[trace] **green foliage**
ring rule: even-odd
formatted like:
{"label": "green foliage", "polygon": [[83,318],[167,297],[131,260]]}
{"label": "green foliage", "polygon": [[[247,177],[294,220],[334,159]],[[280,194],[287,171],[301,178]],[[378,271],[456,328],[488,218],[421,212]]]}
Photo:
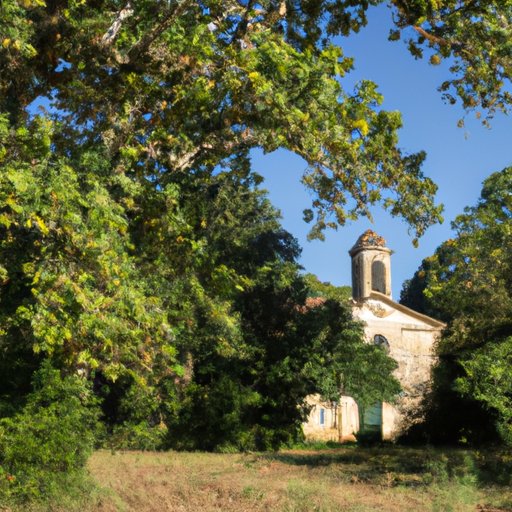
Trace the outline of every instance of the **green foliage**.
{"label": "green foliage", "polygon": [[441,245],[432,257],[424,261],[420,270],[408,284],[402,297],[411,297],[414,285],[416,297],[422,292],[429,311],[436,310],[448,323],[438,347],[442,359],[437,377],[441,379],[437,385],[438,398],[443,391],[454,399],[462,394],[466,410],[476,412],[483,406],[486,412],[480,412],[480,419],[476,422],[469,420],[466,426],[459,425],[458,440],[466,441],[484,437],[493,438],[488,423],[494,422],[504,442],[510,444],[512,440],[510,433],[510,383],[511,363],[509,355],[510,341],[512,333],[512,297],[510,292],[512,288],[512,204],[510,199],[512,188],[512,168],[507,168],[485,180],[480,200],[475,207],[465,209],[465,213],[458,216],[452,226],[458,235]]}
{"label": "green foliage", "polygon": [[283,447],[292,450],[308,450],[316,451],[333,449],[348,448],[354,448],[357,446],[356,443],[341,443],[333,441],[323,441],[307,442],[301,441],[291,446]]}
{"label": "green foliage", "polygon": [[[80,163],[64,158],[56,159],[49,146],[55,125],[37,116],[29,125],[30,131],[22,137],[25,142],[41,139],[45,144],[39,148],[27,148],[24,156],[19,153],[20,138],[6,137],[3,146],[6,150],[1,181],[2,234],[0,248],[5,276],[1,292],[4,303],[0,320],[5,345],[17,350],[19,345],[28,346],[35,352],[48,353],[62,365],[69,367],[84,365],[91,369],[99,368],[115,380],[129,363],[138,365],[140,360],[136,352],[142,336],[152,336],[152,350],[159,351],[162,337],[161,327],[166,317],[156,309],[159,300],[150,296],[136,278],[124,202],[137,191],[137,185],[124,177],[110,176],[105,159],[98,153],[82,153]],[[117,197],[112,196],[110,188],[115,188]]]}
{"label": "green foliage", "polygon": [[[53,114],[60,128],[52,138],[54,155],[79,157],[84,150],[94,148],[104,153],[115,173],[158,182],[167,173],[213,170],[247,149],[261,147],[267,153],[283,147],[303,157],[308,164],[303,180],[314,196],[312,208],[318,214],[310,236],[323,238],[322,231],[363,215],[371,217],[370,206],[380,204],[394,215],[402,216],[419,237],[430,224],[440,221],[441,208],[434,205],[435,186],[420,170],[425,154],[405,155],[399,150],[397,132],[402,126],[400,113],[380,110],[383,99],[372,82],[362,81],[352,94],[343,90],[341,80],[352,67],[353,59],[344,56],[341,48],[330,41],[330,35],[358,28],[360,21],[345,25],[354,8],[329,1],[320,2],[314,8],[299,1],[288,5],[266,0],[255,6],[233,0],[200,2],[140,2],[127,8],[122,2],[74,3],[28,1],[10,4],[0,14],[0,65],[3,71],[0,87],[0,110],[7,115],[13,130],[26,130],[26,106],[42,97],[52,98]],[[322,29],[324,15],[330,19],[327,34]],[[367,4],[357,7],[363,17]]]}
{"label": "green foliage", "polygon": [[499,418],[497,412],[486,407],[484,403],[476,400],[469,394],[462,394],[455,388],[455,382],[464,377],[465,372],[461,365],[461,354],[452,355],[442,354],[438,362],[434,367],[430,387],[424,398],[418,423],[414,424],[399,441],[404,444],[460,445],[464,447],[473,446],[488,446],[502,443],[497,427]]}
{"label": "green foliage", "polygon": [[508,337],[503,340],[495,341],[488,343],[483,347],[474,351],[460,362],[465,374],[455,381],[455,390],[485,404],[486,408],[493,410],[498,417],[497,428],[499,433],[506,444],[512,446],[512,359],[512,338]]}
{"label": "green foliage", "polygon": [[[189,375],[183,377],[191,380],[183,391],[183,400],[174,417],[167,416],[169,431],[168,445],[178,449],[191,448],[204,450],[253,449],[274,449],[301,436],[303,413],[299,407],[308,394],[319,392],[327,396],[338,396],[341,388],[364,401],[390,397],[398,391],[398,384],[390,375],[395,363],[381,350],[363,343],[362,326],[353,321],[347,304],[332,299],[313,307],[307,304],[311,290],[295,261],[300,251],[295,240],[280,228],[275,211],[259,191],[252,189],[253,175],[241,179],[227,173],[210,180],[210,187],[201,187],[195,191],[188,189],[197,199],[189,204],[196,213],[187,211],[187,218],[196,219],[198,235],[207,236],[210,243],[204,245],[204,268],[196,265],[197,291],[202,287],[200,307],[194,311],[194,338],[187,342]],[[228,315],[229,329],[219,324],[220,315]],[[230,301],[230,311],[218,304],[221,299]],[[223,268],[222,282],[217,269]],[[167,273],[172,265],[162,265]]]}
{"label": "green foliage", "polygon": [[[404,281],[400,295],[400,303],[418,312],[443,321],[449,320],[449,316],[443,315],[443,310],[436,307],[436,303],[432,300],[432,295],[424,293],[428,285],[428,279],[432,266],[431,258],[425,258],[422,262],[419,268],[411,279]],[[442,249],[438,248],[439,253]]]}
{"label": "green foliage", "polygon": [[443,98],[451,104],[455,103],[458,96],[465,110],[476,110],[478,119],[483,112],[489,115],[482,122],[488,126],[488,120],[497,111],[508,112],[512,99],[507,82],[510,83],[512,61],[511,56],[511,3],[507,1],[494,1],[484,0],[461,2],[450,0],[437,4],[419,0],[409,3],[399,0],[393,3],[396,9],[395,23],[398,30],[390,34],[390,39],[395,40],[407,34],[408,49],[415,58],[422,58],[425,51],[430,53],[430,64],[439,65],[443,59],[451,59],[450,70],[453,76],[441,84],[439,90],[443,92]]}
{"label": "green foliage", "polygon": [[[379,109],[383,99],[372,82],[362,80],[351,94],[343,89],[343,78],[354,64],[331,40],[333,35],[354,32],[366,23],[365,10],[378,2],[263,2],[244,4],[234,0],[201,2],[93,2],[28,0],[3,3],[0,9],[0,157],[0,367],[3,383],[0,393],[0,416],[8,423],[25,411],[31,378],[45,358],[68,377],[81,370],[103,400],[104,423],[114,446],[242,447],[276,447],[299,436],[304,396],[315,390],[332,397],[341,389],[364,402],[390,398],[399,388],[389,375],[394,363],[378,348],[361,343],[362,328],[351,320],[343,289],[320,285],[299,274],[297,242],[279,226],[278,217],[258,187],[262,179],[250,172],[250,149],[258,147],[268,152],[283,148],[302,156],[308,164],[302,182],[313,191],[312,209],[305,212],[306,221],[315,221],[309,236],[322,239],[324,230],[369,213],[375,203],[404,218],[418,237],[442,216],[434,201],[436,186],[420,172],[425,153],[406,155],[399,150],[397,132],[402,126],[400,114]],[[433,65],[452,54],[461,61],[452,68],[460,77],[443,88],[455,87],[466,108],[505,109],[509,101],[501,83],[509,76],[509,5],[484,3],[429,5],[419,2],[392,4],[399,32],[413,26],[419,38],[408,46],[417,57],[426,43],[434,49]],[[504,319],[510,307],[506,300],[484,301],[488,289],[471,281],[480,310]],[[53,109],[31,116],[27,107],[47,97]],[[307,295],[328,299],[315,307],[308,306]],[[443,305],[456,304],[447,293]]]}
{"label": "green foliage", "polygon": [[[3,364],[9,386],[4,395],[4,415],[12,415],[24,404],[12,402],[20,366],[25,387],[40,356],[47,356],[64,372],[72,374],[79,370],[94,382],[94,389],[103,399],[104,420],[111,448],[132,447],[155,449],[163,445],[213,449],[226,443],[249,450],[252,446],[275,447],[300,435],[301,413],[297,406],[321,384],[332,393],[341,383],[341,369],[323,370],[337,358],[333,347],[344,342],[343,329],[347,326],[347,343],[362,344],[360,327],[351,329],[350,312],[334,305],[325,313],[302,312],[308,292],[295,261],[300,251],[296,241],[280,227],[275,210],[256,187],[261,178],[250,173],[247,151],[239,153],[215,176],[208,170],[162,174],[157,185],[149,179],[135,180],[121,172],[112,174],[107,156],[97,149],[57,158],[49,144],[59,125],[37,116],[29,125],[30,131],[12,139],[4,118],[4,172],[1,179],[2,225],[0,248],[4,282],[0,288]],[[331,345],[322,345],[330,323],[337,322]],[[26,141],[25,165],[15,144]],[[32,139],[45,142],[35,148],[27,146]]]}
{"label": "green foliage", "polygon": [[112,451],[119,450],[132,450],[155,451],[161,449],[167,433],[167,427],[162,423],[159,425],[151,426],[145,421],[138,423],[132,423],[126,422],[121,425],[114,426],[111,434],[107,439],[105,444],[110,447]]}
{"label": "green foliage", "polygon": [[485,181],[480,200],[475,207],[466,209],[464,214],[457,217],[452,227],[457,233],[456,237],[445,242],[437,249],[435,254],[422,265],[424,284],[424,295],[429,304],[434,304],[444,319],[451,321],[441,346],[442,351],[451,352],[460,348],[476,348],[482,346],[492,339],[501,339],[510,332],[511,303],[510,290],[510,258],[512,206],[509,196],[512,185],[512,168],[506,168],[501,172],[493,174]]}
{"label": "green foliage", "polygon": [[61,378],[59,370],[53,369],[49,363],[45,362],[42,367],[33,377],[34,390],[27,398],[27,403],[21,411],[11,418],[5,418],[0,421],[0,498],[17,500],[31,498],[44,499],[53,493],[69,478],[84,474],[87,460],[93,449],[94,441],[94,432],[97,428],[98,412],[96,399],[92,396],[90,388],[84,379],[76,375],[69,375]]}
{"label": "green foliage", "polygon": [[332,299],[341,302],[348,301],[351,297],[351,286],[335,286],[327,282],[321,283],[315,275],[309,273],[304,275],[304,278],[309,288],[309,296],[314,297],[320,297],[326,299]]}

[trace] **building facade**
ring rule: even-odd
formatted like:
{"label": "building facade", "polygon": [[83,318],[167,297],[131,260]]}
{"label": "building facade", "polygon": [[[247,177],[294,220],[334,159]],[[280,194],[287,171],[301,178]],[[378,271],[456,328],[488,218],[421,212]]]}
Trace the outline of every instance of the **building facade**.
{"label": "building facade", "polygon": [[[352,307],[354,318],[365,323],[365,342],[383,345],[391,357],[396,360],[398,366],[393,375],[401,382],[402,392],[391,404],[386,403],[376,404],[361,417],[358,411],[358,422],[353,421],[355,401],[349,397],[340,397],[339,404],[350,404],[350,413],[344,411],[343,407],[326,402],[322,408],[320,397],[308,397],[308,402],[313,408],[304,428],[305,435],[311,439],[323,439],[342,440],[352,433],[356,433],[360,428],[380,430],[383,439],[393,440],[410,425],[412,412],[416,410],[427,388],[432,367],[435,361],[434,346],[445,324],[427,316],[418,313],[392,300],[391,291],[391,256],[393,251],[386,247],[386,242],[373,231],[369,230],[361,235],[349,253],[352,260]],[[337,412],[324,413],[324,425],[320,424],[319,409],[327,411],[328,407]],[[327,417],[331,420],[327,429]],[[337,414],[334,422],[332,414]]]}

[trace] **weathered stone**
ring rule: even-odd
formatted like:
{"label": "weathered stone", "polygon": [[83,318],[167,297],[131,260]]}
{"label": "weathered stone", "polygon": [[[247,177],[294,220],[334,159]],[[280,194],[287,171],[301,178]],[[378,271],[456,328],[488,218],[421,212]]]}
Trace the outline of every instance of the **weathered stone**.
{"label": "weathered stone", "polygon": [[338,402],[324,402],[319,394],[309,396],[307,401],[311,408],[307,421],[304,423],[303,428],[306,439],[312,441],[317,440],[342,442],[346,440],[350,440],[353,433],[359,431],[359,414],[357,404],[353,398],[342,396]]}
{"label": "weathered stone", "polygon": [[[386,247],[385,240],[369,229],[358,240],[349,253],[352,259],[353,307],[353,317],[365,323],[365,337],[367,343],[384,344],[390,355],[399,364],[394,374],[402,386],[402,394],[391,404],[381,404],[363,418],[370,428],[373,424],[378,411],[382,437],[391,440],[395,438],[410,425],[412,414],[418,407],[429,383],[431,368],[436,359],[434,352],[434,346],[444,324],[395,302],[391,298],[391,267],[390,257],[393,252]],[[316,431],[309,421],[303,426],[313,438]],[[310,396],[307,401],[312,404],[314,400]],[[350,397],[341,397],[340,402],[345,400]]]}
{"label": "weathered stone", "polygon": [[385,246],[385,240],[374,232],[368,229],[357,241],[349,253],[352,259],[352,290],[353,296],[356,300],[360,300],[369,297],[372,291],[377,291],[391,297],[391,272],[390,257],[393,252]]}

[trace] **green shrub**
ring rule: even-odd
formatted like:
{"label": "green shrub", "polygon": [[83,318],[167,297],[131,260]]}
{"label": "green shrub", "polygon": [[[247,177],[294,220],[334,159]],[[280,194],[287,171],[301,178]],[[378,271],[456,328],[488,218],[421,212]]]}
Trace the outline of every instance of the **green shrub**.
{"label": "green shrub", "polygon": [[77,474],[85,473],[85,467],[94,445],[94,431],[97,425],[98,413],[96,402],[88,385],[85,380],[76,375],[69,375],[62,378],[59,371],[52,368],[47,361],[33,377],[34,391],[27,398],[27,403],[21,412],[12,417],[0,420],[0,498],[4,501],[10,499],[45,498],[64,485],[68,477],[76,481]]}
{"label": "green shrub", "polygon": [[317,451],[322,450],[338,449],[343,448],[345,449],[354,447],[356,443],[341,443],[334,441],[309,441],[305,441],[296,443],[289,445],[282,445],[280,449],[289,450],[287,449],[296,450],[313,450]]}
{"label": "green shrub", "polygon": [[112,451],[119,450],[130,450],[153,451],[161,450],[163,445],[164,440],[167,433],[167,429],[163,423],[155,426],[151,426],[146,422],[135,423],[129,422],[124,422],[123,425],[115,426],[112,433],[107,439],[106,444]]}

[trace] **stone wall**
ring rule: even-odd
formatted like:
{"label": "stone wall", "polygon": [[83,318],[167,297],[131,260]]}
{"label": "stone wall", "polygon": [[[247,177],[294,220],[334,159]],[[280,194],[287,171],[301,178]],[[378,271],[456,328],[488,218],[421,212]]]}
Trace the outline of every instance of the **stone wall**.
{"label": "stone wall", "polygon": [[384,337],[387,341],[386,349],[398,365],[393,375],[400,381],[402,388],[402,393],[394,402],[391,407],[388,403],[382,413],[382,425],[383,437],[390,439],[395,437],[410,425],[424,395],[430,380],[431,369],[436,360],[434,353],[434,346],[444,324],[414,312],[405,307],[393,302],[382,294],[372,293],[371,298],[355,304],[353,312],[355,318],[365,322],[365,335],[367,343],[375,343],[375,336]]}
{"label": "stone wall", "polygon": [[308,405],[311,405],[311,410],[308,419],[303,425],[304,433],[308,441],[332,441],[341,442],[350,438],[355,433],[359,431],[359,413],[357,404],[353,398],[349,397],[341,396],[338,402],[334,405],[330,402],[326,402],[322,401],[320,395],[312,395],[307,398]]}

